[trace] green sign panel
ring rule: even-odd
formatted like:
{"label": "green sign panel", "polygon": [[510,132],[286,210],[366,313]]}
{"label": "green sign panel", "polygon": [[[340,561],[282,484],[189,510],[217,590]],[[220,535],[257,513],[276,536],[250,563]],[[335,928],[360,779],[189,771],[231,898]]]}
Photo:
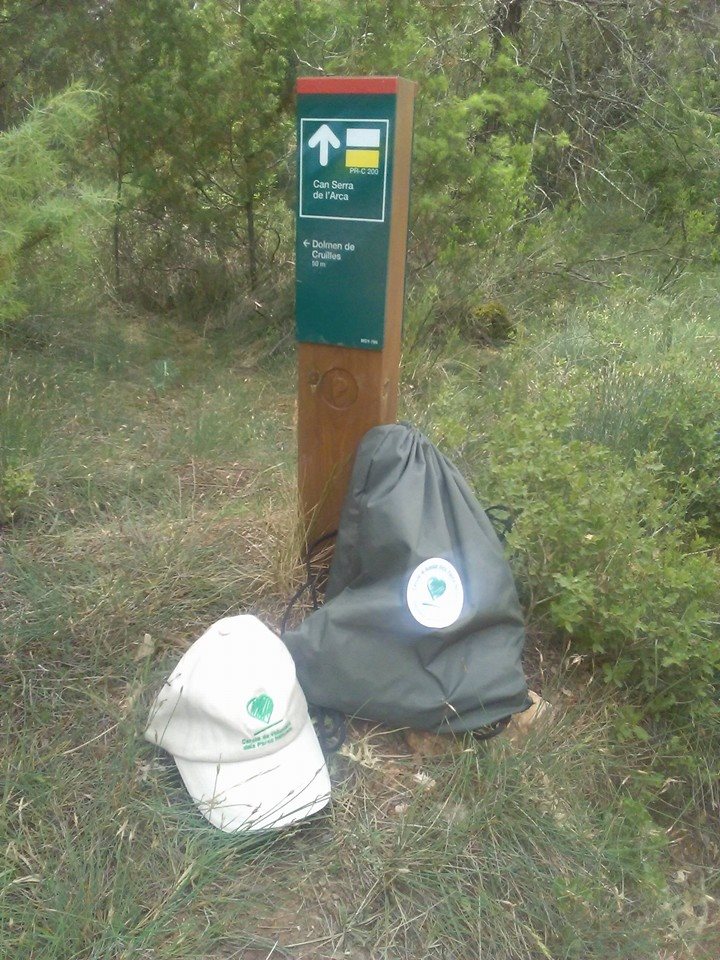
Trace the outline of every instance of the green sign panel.
{"label": "green sign panel", "polygon": [[393,146],[396,97],[391,94],[310,94],[298,94],[298,206],[296,252],[296,302],[297,338],[301,341],[379,350],[383,345],[393,168]]}

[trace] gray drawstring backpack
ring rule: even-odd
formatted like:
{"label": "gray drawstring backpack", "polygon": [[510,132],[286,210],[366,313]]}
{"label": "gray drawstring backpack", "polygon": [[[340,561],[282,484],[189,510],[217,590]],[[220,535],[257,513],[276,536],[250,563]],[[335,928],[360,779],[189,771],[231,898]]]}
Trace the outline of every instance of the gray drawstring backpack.
{"label": "gray drawstring backpack", "polygon": [[324,603],[283,638],[294,658],[300,683],[310,703],[362,718],[441,732],[474,730],[489,727],[530,706],[521,660],[525,636],[524,622],[510,569],[493,526],[459,472],[417,429],[403,423],[372,428],[360,443],[342,513]]}

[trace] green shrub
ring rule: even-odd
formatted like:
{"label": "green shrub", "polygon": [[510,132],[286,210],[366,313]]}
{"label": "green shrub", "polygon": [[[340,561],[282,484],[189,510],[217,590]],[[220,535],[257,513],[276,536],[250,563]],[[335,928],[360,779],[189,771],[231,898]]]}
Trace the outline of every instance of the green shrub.
{"label": "green shrub", "polygon": [[720,341],[713,307],[681,291],[672,298],[657,295],[648,303],[646,291],[606,300],[602,308],[570,312],[564,325],[554,332],[529,338],[522,363],[537,383],[536,392],[543,394],[549,389],[562,389],[562,409],[573,412],[565,436],[601,444],[618,454],[625,465],[631,466],[638,456],[654,452],[664,468],[664,479],[673,495],[685,500],[689,516],[702,525],[707,524],[716,536],[720,531]]}
{"label": "green shrub", "polygon": [[533,622],[563,643],[593,658],[606,681],[624,687],[635,707],[622,716],[639,731],[637,717],[719,719],[720,649],[718,630],[720,568],[716,546],[719,529],[720,421],[719,339],[712,313],[707,313],[695,287],[694,301],[684,295],[648,297],[646,290],[606,299],[604,306],[565,306],[554,326],[519,328],[515,342],[500,353],[476,350],[448,337],[442,352],[413,358],[407,415],[421,423],[454,457],[468,476],[474,477],[482,501],[507,503],[519,515],[510,541],[519,582]]}
{"label": "green shrub", "polygon": [[163,358],[158,360],[153,364],[150,377],[150,381],[156,395],[160,395],[177,382],[180,376],[180,372],[176,363],[171,359],[167,358]]}
{"label": "green shrub", "polygon": [[543,409],[532,418],[526,412],[507,417],[500,426],[504,442],[495,451],[489,468],[496,493],[520,513],[510,541],[520,560],[533,614],[541,617],[557,632],[570,638],[576,648],[601,658],[605,680],[639,691],[650,716],[681,707],[698,717],[714,709],[720,654],[716,627],[720,565],[684,515],[684,502],[672,497],[662,478],[664,471],[656,455],[645,455],[630,467],[601,445],[563,438],[563,424],[549,426]]}
{"label": "green shrub", "polygon": [[698,63],[692,71],[688,71],[688,56],[693,54],[682,41],[666,58],[669,83],[657,97],[649,97],[646,106],[646,118],[652,122],[629,124],[607,138],[607,153],[612,175],[644,189],[648,211],[667,226],[679,226],[686,246],[697,251],[704,250],[718,256],[717,198],[720,181],[718,162],[720,155],[720,122],[715,107],[720,89],[717,70],[709,64]]}
{"label": "green shrub", "polygon": [[35,488],[35,477],[32,469],[15,465],[9,465],[0,470],[0,525],[9,523],[27,503]]}
{"label": "green shrub", "polygon": [[95,94],[76,88],[70,88],[49,100],[45,105],[32,108],[21,124],[0,133],[0,328],[31,313],[55,312],[62,301],[71,302],[74,310],[92,286],[93,254],[89,226],[99,219],[99,198],[79,183],[74,171],[81,145],[93,126]]}
{"label": "green shrub", "polygon": [[573,433],[618,450],[628,464],[640,453],[654,450],[663,465],[666,482],[673,492],[687,503],[688,515],[708,523],[716,532],[720,532],[720,490],[717,485],[720,474],[720,388],[713,370],[705,371],[671,362],[658,364],[628,363],[619,366],[612,363],[578,386],[579,411]]}

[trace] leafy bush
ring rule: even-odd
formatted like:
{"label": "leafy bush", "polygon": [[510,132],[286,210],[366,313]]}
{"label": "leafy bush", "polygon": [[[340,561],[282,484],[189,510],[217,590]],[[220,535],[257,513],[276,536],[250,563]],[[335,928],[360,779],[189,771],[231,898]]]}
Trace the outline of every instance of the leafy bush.
{"label": "leafy bush", "polygon": [[718,484],[720,473],[720,423],[717,412],[720,399],[720,388],[704,372],[680,367],[676,364],[653,365],[638,363],[612,364],[598,371],[593,383],[587,377],[579,392],[580,409],[574,434],[601,441],[612,448],[619,446],[626,462],[632,462],[639,451],[655,450],[663,466],[667,484],[678,497],[685,500],[689,516],[709,524],[715,532],[720,532],[720,503]]}
{"label": "leafy bush", "polygon": [[4,469],[0,469],[0,525],[9,523],[28,501],[35,487],[35,477],[33,471],[29,468],[16,465],[7,465]]}
{"label": "leafy bush", "polygon": [[28,301],[37,298],[56,310],[64,292],[74,307],[91,285],[92,274],[87,268],[92,252],[86,227],[98,217],[98,198],[78,183],[72,171],[72,162],[94,121],[93,94],[77,88],[71,88],[40,106],[34,107],[20,124],[0,134],[0,328],[28,313]]}
{"label": "leafy bush", "polygon": [[569,313],[567,322],[540,342],[532,336],[535,370],[543,389],[563,389],[562,409],[573,412],[566,436],[602,444],[619,455],[625,465],[631,466],[639,455],[655,452],[664,469],[664,480],[673,494],[685,501],[689,516],[716,536],[720,531],[720,338],[712,309],[679,290],[672,299],[656,295],[648,305],[646,292],[608,299],[602,307]]}
{"label": "leafy bush", "polygon": [[720,567],[706,543],[685,518],[684,501],[673,496],[663,481],[663,466],[654,454],[643,455],[631,468],[601,444],[565,439],[562,419],[549,422],[547,408],[537,408],[534,414],[511,415],[498,424],[504,442],[492,457],[489,470],[495,492],[520,513],[510,542],[520,558],[532,611],[581,650],[601,658],[605,680],[632,688],[641,695],[648,714],[657,716],[681,706],[695,717],[716,709],[716,685],[720,670],[720,649],[716,628]]}
{"label": "leafy bush", "polygon": [[720,342],[713,316],[707,314],[695,288],[695,301],[679,293],[673,301],[640,290],[607,299],[603,307],[564,306],[553,326],[519,329],[516,341],[500,353],[480,353],[452,336],[446,341],[441,355],[416,357],[411,383],[410,416],[421,421],[444,446],[453,449],[484,501],[508,503],[519,515],[510,541],[518,575],[532,619],[562,642],[595,659],[606,681],[625,687],[646,717],[719,718],[720,656],[718,629],[720,566],[717,552],[720,457],[718,361]]}
{"label": "leafy bush", "polygon": [[693,71],[688,71],[688,63],[694,52],[685,38],[679,38],[676,51],[666,51],[668,85],[645,103],[643,121],[628,126],[607,139],[610,163],[621,177],[645,188],[649,211],[668,225],[680,226],[685,241],[690,248],[714,247],[715,257],[720,251],[718,244],[717,197],[720,187],[719,162],[720,156],[720,122],[715,107],[720,90],[717,71],[711,63],[695,62]]}

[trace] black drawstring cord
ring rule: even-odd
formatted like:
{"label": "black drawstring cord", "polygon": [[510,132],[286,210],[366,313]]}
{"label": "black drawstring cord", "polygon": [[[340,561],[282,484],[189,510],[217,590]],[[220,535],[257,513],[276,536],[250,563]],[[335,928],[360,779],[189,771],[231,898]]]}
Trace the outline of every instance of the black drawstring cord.
{"label": "black drawstring cord", "polygon": [[326,758],[341,748],[347,736],[347,724],[344,714],[334,709],[310,705],[310,712],[323,753]]}
{"label": "black drawstring cord", "polygon": [[281,638],[285,634],[292,611],[296,603],[309,588],[311,595],[313,610],[318,610],[319,604],[317,588],[320,572],[314,574],[312,570],[313,558],[319,547],[337,536],[337,531],[333,531],[315,540],[305,551],[304,562],[306,569],[306,579],[287,604],[281,624],[280,632]]}
{"label": "black drawstring cord", "polygon": [[490,521],[500,541],[504,544],[512,529],[518,514],[513,512],[507,505],[501,504],[496,504],[485,509],[485,513]]}
{"label": "black drawstring cord", "polygon": [[[326,757],[340,749],[346,739],[347,727],[344,715],[336,710],[311,704],[310,711],[323,753]],[[289,620],[295,605],[307,590],[310,589],[313,610],[317,610],[320,605],[318,594],[318,581],[323,571],[313,572],[312,568],[313,558],[321,545],[337,537],[337,531],[333,531],[315,540],[305,551],[306,580],[298,589],[288,603],[281,624],[280,636],[284,638]]]}

